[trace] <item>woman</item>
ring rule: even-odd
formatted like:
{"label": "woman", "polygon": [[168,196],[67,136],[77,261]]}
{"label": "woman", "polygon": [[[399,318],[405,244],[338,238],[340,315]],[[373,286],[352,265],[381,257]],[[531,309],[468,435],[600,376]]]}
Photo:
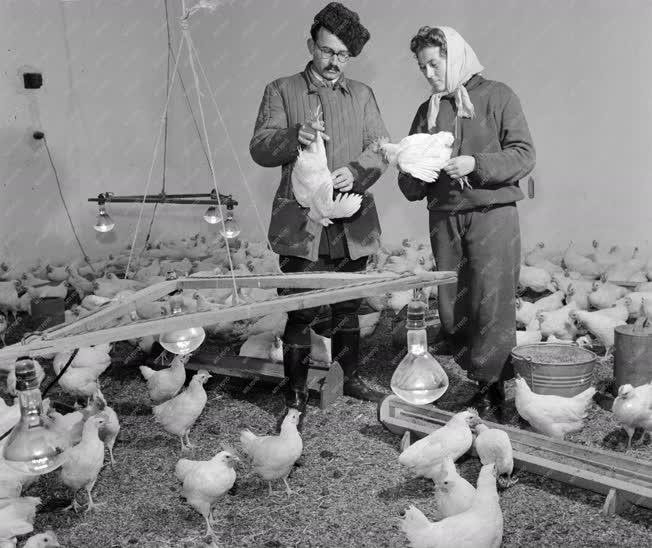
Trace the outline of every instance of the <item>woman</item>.
{"label": "woman", "polygon": [[528,126],[517,95],[505,84],[485,79],[480,73],[483,69],[471,47],[454,29],[447,27],[422,27],[411,41],[410,48],[432,89],[432,97],[419,106],[409,134],[449,131],[455,136],[452,155],[435,182],[429,184],[401,172],[398,186],[409,201],[428,199],[431,244],[438,270],[457,270],[458,283],[439,286],[439,311],[442,327],[439,343],[448,347],[456,362],[467,371],[468,378],[478,381],[478,391],[468,404],[475,407],[484,418],[492,412],[498,421],[502,420],[503,381],[514,376],[509,360],[511,350],[515,345],[515,292],[520,270],[520,232],[516,202],[524,198],[518,182],[535,168],[535,152]]}

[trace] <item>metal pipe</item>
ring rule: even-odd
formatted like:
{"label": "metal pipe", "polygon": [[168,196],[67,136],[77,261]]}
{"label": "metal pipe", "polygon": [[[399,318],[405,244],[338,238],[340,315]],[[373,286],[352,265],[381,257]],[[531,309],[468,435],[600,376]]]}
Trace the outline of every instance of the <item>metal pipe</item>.
{"label": "metal pipe", "polygon": [[[189,194],[185,200],[183,195],[164,195],[166,196],[154,195],[145,197],[141,196],[114,196],[109,200],[105,200],[106,203],[143,203],[179,204],[194,205],[202,204],[213,205],[219,205],[219,203],[226,205],[230,203],[237,206],[239,202],[228,196],[220,195],[220,202],[216,199],[218,198],[210,198],[210,194],[197,195],[197,198],[192,200]],[[98,197],[88,199],[89,202],[97,202],[101,199]]]}

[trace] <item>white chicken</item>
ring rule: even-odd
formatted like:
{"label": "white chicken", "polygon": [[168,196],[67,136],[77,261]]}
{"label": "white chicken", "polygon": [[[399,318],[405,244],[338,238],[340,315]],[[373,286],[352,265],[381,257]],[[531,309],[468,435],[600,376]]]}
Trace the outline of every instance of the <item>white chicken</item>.
{"label": "white chicken", "polygon": [[303,442],[297,428],[301,412],[291,408],[283,420],[280,435],[257,436],[249,430],[242,430],[240,440],[244,450],[250,458],[255,472],[264,480],[268,482],[269,495],[273,495],[272,486],[272,481],[282,479],[286,487],[286,492],[289,496],[292,492],[288,484],[287,479],[295,463],[301,455],[303,450]]}
{"label": "white chicken", "polygon": [[521,265],[519,275],[519,285],[523,287],[529,288],[536,292],[540,293],[546,291],[555,291],[555,288],[552,283],[551,274],[545,270],[537,267],[530,267],[525,265]]}
{"label": "white chicken", "polygon": [[482,467],[477,482],[477,489],[470,508],[464,512],[457,514],[435,523],[430,522],[423,513],[412,505],[405,511],[405,517],[400,524],[401,529],[406,535],[412,548],[498,548],[502,545],[503,529],[503,518],[496,486],[495,464],[489,464]]}
{"label": "white chicken", "polygon": [[240,348],[239,355],[242,356],[264,359],[270,359],[276,362],[283,362],[283,357],[282,342],[279,336],[275,334],[271,331],[250,335]]}
{"label": "white chicken", "polygon": [[562,266],[571,270],[578,272],[584,276],[596,278],[600,276],[604,272],[604,268],[588,258],[576,252],[572,249],[573,243],[572,241],[564,254]]}
{"label": "white chicken", "polygon": [[647,432],[652,432],[652,382],[638,386],[635,388],[630,384],[621,385],[618,390],[618,395],[613,404],[612,411],[616,419],[623,427],[628,435],[628,441],[627,450],[631,449],[632,438],[636,428],[640,428]]}
{"label": "white chicken", "polygon": [[182,388],[186,378],[186,372],[185,367],[190,355],[176,355],[168,368],[156,371],[147,366],[139,366],[139,370],[147,382],[150,399],[156,404],[162,403],[176,396]]}
{"label": "white chicken", "polygon": [[202,385],[212,376],[205,370],[199,370],[193,377],[188,387],[181,393],[171,399],[153,407],[153,412],[156,422],[160,423],[167,432],[180,438],[181,450],[194,447],[189,441],[189,433],[192,427],[201,414],[207,402],[207,395]]}
{"label": "white chicken", "polygon": [[23,548],[60,548],[61,546],[56,535],[53,531],[49,530],[44,533],[40,533],[30,537],[23,546]]}
{"label": "white chicken", "polygon": [[524,330],[526,331],[516,330],[516,342],[517,346],[532,344],[536,343],[541,342],[542,338],[542,334],[540,330]]}
{"label": "white chicken", "polygon": [[63,299],[65,299],[67,295],[69,284],[68,282],[64,280],[59,284],[54,286],[50,284],[36,287],[28,287],[27,290],[32,299],[41,299],[49,297],[57,297]]}
{"label": "white chicken", "polygon": [[570,398],[553,395],[542,395],[534,393],[522,377],[518,376],[515,380],[515,402],[518,413],[524,419],[537,431],[555,438],[563,439],[565,434],[581,430],[584,425],[584,420],[588,414],[588,410],[592,402],[592,398],[596,391],[595,387],[590,387],[576,396]]}
{"label": "white chicken", "polygon": [[409,135],[396,144],[386,142],[379,145],[379,149],[383,154],[385,160],[388,164],[398,168],[402,172],[428,183],[436,182],[442,168],[451,157],[454,138],[453,133],[443,131],[435,134],[420,133]]}
{"label": "white chicken", "polygon": [[494,428],[489,428],[485,423],[477,423],[474,428],[477,435],[474,441],[474,446],[482,465],[494,463],[496,467],[497,481],[499,486],[504,489],[508,488],[515,484],[518,480],[512,477],[513,467],[513,452],[509,436],[505,431]]}
{"label": "white chicken", "polygon": [[549,337],[552,335],[564,340],[572,340],[577,333],[577,328],[572,321],[569,315],[570,311],[577,310],[577,305],[572,303],[554,311],[542,312],[540,311],[536,313],[536,317],[539,322],[541,334],[545,337]]}
{"label": "white chicken", "polygon": [[10,498],[0,499],[0,543],[7,541],[11,541],[14,537],[27,534],[33,530],[33,524],[36,512],[36,507],[41,503],[41,499],[36,497],[12,497]]}
{"label": "white chicken", "polygon": [[99,437],[109,452],[111,466],[115,465],[113,453],[113,448],[118,435],[120,431],[120,425],[118,417],[116,413],[107,403],[102,393],[98,388],[86,408],[81,411],[86,421],[93,416],[101,416],[104,420],[98,431]]}
{"label": "white chicken", "polygon": [[446,456],[450,456],[455,461],[472,447],[473,436],[470,426],[474,425],[479,419],[477,411],[470,409],[456,414],[442,427],[432,432],[408,447],[399,456],[399,463],[416,475],[432,479],[438,474]]}
{"label": "white chicken", "polygon": [[212,528],[212,514],[211,509],[215,502],[229,491],[236,481],[235,462],[240,459],[229,451],[221,451],[208,461],[196,461],[185,459],[180,459],[175,466],[175,474],[178,480],[183,482],[182,492],[188,503],[202,515],[206,522],[206,534],[213,536],[214,532]]}
{"label": "white chicken", "polygon": [[652,292],[630,292],[624,299],[624,303],[628,311],[629,318],[639,318],[641,314],[642,306],[643,302],[652,302]]}
{"label": "white chicken", "polygon": [[82,436],[80,443],[64,451],[64,460],[61,470],[61,481],[73,491],[73,499],[70,507],[77,512],[80,506],[76,497],[78,490],[85,489],[88,495],[88,505],[86,511],[93,509],[99,505],[94,503],[91,493],[103,464],[104,458],[104,445],[99,436],[99,430],[106,420],[103,416],[99,415],[88,418],[84,424]]}
{"label": "white chicken", "polygon": [[433,476],[435,494],[434,497],[437,507],[437,518],[441,519],[464,512],[470,508],[476,490],[467,480],[460,476],[451,457],[448,456],[443,459],[443,463],[439,472]]}
{"label": "white chicken", "polygon": [[628,291],[626,288],[607,282],[597,281],[593,283],[593,288],[592,292],[588,294],[588,300],[591,306],[598,309],[608,308],[614,306],[617,301],[627,295]]}
{"label": "white chicken", "polygon": [[296,199],[301,206],[309,209],[308,217],[326,227],[334,222],[330,219],[350,217],[360,209],[362,198],[361,194],[345,193],[338,193],[337,198],[333,198],[334,188],[331,173],[328,167],[326,153],[322,133],[318,131],[316,137],[309,146],[301,150],[293,166],[291,176],[292,189]]}
{"label": "white chicken", "polygon": [[580,310],[574,310],[569,313],[571,318],[589,331],[605,348],[605,354],[603,358],[606,360],[611,353],[613,348],[615,337],[614,328],[625,323],[623,320],[606,315],[599,311],[592,312]]}

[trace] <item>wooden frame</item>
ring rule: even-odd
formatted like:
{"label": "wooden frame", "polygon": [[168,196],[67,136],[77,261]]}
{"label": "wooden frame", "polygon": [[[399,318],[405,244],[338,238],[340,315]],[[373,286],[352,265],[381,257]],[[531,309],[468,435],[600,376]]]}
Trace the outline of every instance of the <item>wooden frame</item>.
{"label": "wooden frame", "polygon": [[448,271],[415,274],[318,272],[301,274],[280,274],[235,276],[237,288],[300,288],[308,291],[263,301],[218,308],[207,311],[187,313],[148,320],[142,320],[123,325],[105,327],[135,309],[136,305],[159,299],[179,289],[226,289],[233,286],[233,278],[227,275],[205,276],[191,276],[162,282],[139,291],[126,301],[105,306],[77,321],[61,326],[56,326],[25,341],[0,349],[0,360],[14,358],[24,355],[36,356],[40,354],[159,334],[163,332],[212,324],[219,321],[235,321],[282,311],[289,311],[318,306],[397,291],[456,282],[456,272]]}
{"label": "wooden frame", "polygon": [[[484,421],[491,428],[499,429],[508,433],[513,448],[514,464],[518,468],[578,487],[607,495],[603,509],[603,514],[612,515],[628,504],[632,504],[652,509],[652,463],[610,451],[585,447],[580,445],[512,427]],[[393,433],[405,435],[409,433],[425,436],[448,422],[454,414],[431,406],[414,406],[391,394],[380,403],[378,409],[378,420]],[[534,450],[542,455],[533,455]]]}

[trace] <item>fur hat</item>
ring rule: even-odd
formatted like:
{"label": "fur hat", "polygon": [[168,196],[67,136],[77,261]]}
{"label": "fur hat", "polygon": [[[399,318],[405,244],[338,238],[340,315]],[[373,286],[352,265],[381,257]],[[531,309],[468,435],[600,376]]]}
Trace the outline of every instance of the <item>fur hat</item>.
{"label": "fur hat", "polygon": [[345,45],[352,56],[357,57],[370,37],[369,31],[360,23],[358,14],[350,10],[343,5],[337,2],[331,2],[315,16],[313,24],[311,28],[311,34],[315,39],[315,34],[318,28],[322,26],[339,38]]}

